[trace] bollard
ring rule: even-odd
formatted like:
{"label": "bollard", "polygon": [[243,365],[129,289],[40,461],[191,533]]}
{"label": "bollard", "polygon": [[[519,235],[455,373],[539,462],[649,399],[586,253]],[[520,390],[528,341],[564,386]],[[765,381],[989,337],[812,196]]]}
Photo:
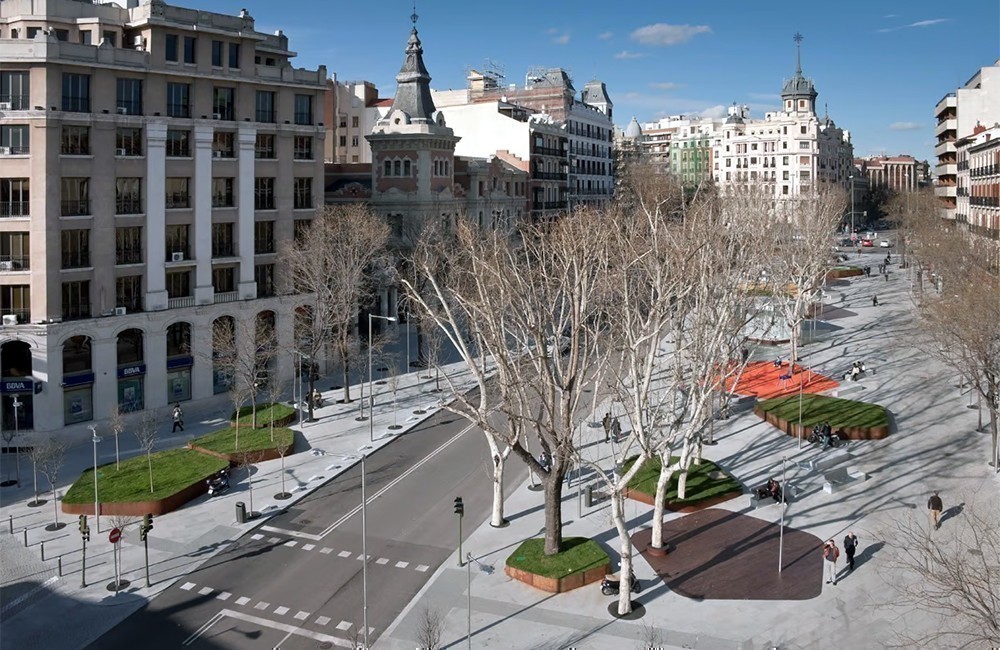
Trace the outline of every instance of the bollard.
{"label": "bollard", "polygon": [[28,529],[24,527],[23,532],[23,542],[25,547],[29,546],[28,545]]}
{"label": "bollard", "polygon": [[58,558],[57,573],[58,577],[62,577],[63,576],[62,569],[62,556],[59,556]]}
{"label": "bollard", "polygon": [[584,492],[584,506],[590,509],[593,505],[593,485],[586,485]]}
{"label": "bollard", "polygon": [[9,515],[9,531],[12,536],[14,534],[13,521],[12,515]]}
{"label": "bollard", "polygon": [[44,554],[45,546],[44,547],[45,542],[43,540],[40,544],[41,557],[41,561],[45,562],[45,552]]}

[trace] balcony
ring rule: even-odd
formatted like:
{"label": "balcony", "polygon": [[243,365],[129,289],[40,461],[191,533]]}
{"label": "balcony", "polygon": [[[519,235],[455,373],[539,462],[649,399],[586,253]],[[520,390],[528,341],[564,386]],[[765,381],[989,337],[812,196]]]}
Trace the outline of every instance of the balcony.
{"label": "balcony", "polygon": [[30,201],[2,201],[0,204],[0,218],[26,218],[30,217]]}
{"label": "balcony", "polygon": [[935,196],[945,198],[949,197],[953,198],[957,196],[957,189],[955,185],[936,185],[934,188],[934,192]]}
{"label": "balcony", "polygon": [[564,209],[567,207],[567,203],[566,199],[561,201],[553,201],[540,203],[536,203],[536,209],[551,210],[560,209]]}
{"label": "balcony", "polygon": [[935,146],[934,151],[934,155],[938,157],[946,153],[952,153],[956,151],[956,148],[954,143],[954,139],[951,139],[940,142]]}
{"label": "balcony", "polygon": [[947,111],[954,112],[958,105],[956,93],[952,92],[947,94],[939,101],[935,107],[934,114],[939,115]]}
{"label": "balcony", "polygon": [[91,214],[90,208],[89,199],[70,199],[61,201],[61,216],[86,216]]}
{"label": "balcony", "polygon": [[986,165],[973,168],[970,171],[970,177],[975,178],[980,178],[1000,174],[1000,165]]}
{"label": "balcony", "polygon": [[985,207],[1000,207],[1000,198],[996,197],[980,196],[975,196],[969,198],[970,205]]}
{"label": "balcony", "polygon": [[239,295],[238,291],[228,291],[226,292],[218,292],[214,293],[213,300],[215,304],[234,302],[239,301]]}
{"label": "balcony", "polygon": [[30,155],[30,148],[19,146],[15,147],[11,146],[0,146],[0,156],[17,156]]}
{"label": "balcony", "polygon": [[181,209],[190,208],[190,196],[186,193],[167,193],[165,199],[165,209]]}
{"label": "balcony", "polygon": [[13,315],[17,317],[18,324],[27,324],[31,322],[30,313],[30,309],[24,308],[20,308],[0,307],[0,312],[4,315]]}
{"label": "balcony", "polygon": [[565,158],[566,156],[566,152],[560,149],[552,147],[540,146],[535,145],[532,149],[532,153]]}
{"label": "balcony", "polygon": [[66,112],[82,112],[86,113],[90,112],[90,108],[91,102],[89,96],[71,96],[67,95],[62,97],[62,110]]}
{"label": "balcony", "polygon": [[540,180],[558,180],[563,181],[567,180],[567,174],[558,172],[534,171],[532,173],[532,178]]}
{"label": "balcony", "polygon": [[935,128],[934,136],[938,137],[942,134],[949,131],[957,133],[957,118],[947,118],[939,121]]}
{"label": "balcony", "polygon": [[30,270],[30,257],[26,255],[0,255],[0,272],[17,272]]}
{"label": "balcony", "polygon": [[957,175],[957,163],[946,163],[940,164],[935,167],[936,172],[939,177],[949,176],[953,176]]}
{"label": "balcony", "polygon": [[180,297],[168,298],[168,309],[175,309],[193,307],[194,305],[194,296],[184,296]]}
{"label": "balcony", "polygon": [[0,95],[0,111],[13,111],[30,110],[30,98],[28,95],[14,94],[8,94],[4,95]]}
{"label": "balcony", "polygon": [[116,199],[116,214],[124,215],[143,214],[143,208],[141,199],[137,197],[125,197]]}

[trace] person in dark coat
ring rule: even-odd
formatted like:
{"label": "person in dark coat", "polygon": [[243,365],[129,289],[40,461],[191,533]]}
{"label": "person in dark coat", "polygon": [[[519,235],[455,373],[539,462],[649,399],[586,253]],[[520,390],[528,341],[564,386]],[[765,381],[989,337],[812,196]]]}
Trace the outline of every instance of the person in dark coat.
{"label": "person in dark coat", "polygon": [[610,434],[612,423],[612,418],[609,412],[606,412],[602,419],[602,424],[605,434],[605,442],[610,442]]}
{"label": "person in dark coat", "polygon": [[858,539],[853,532],[849,531],[843,540],[843,544],[847,561],[848,570],[852,571],[855,567],[855,555],[858,543]]}
{"label": "person in dark coat", "polygon": [[943,508],[943,502],[939,495],[938,491],[934,491],[928,502],[928,508],[930,515],[931,526],[932,525],[934,529],[939,529],[940,525],[939,520],[940,515]]}

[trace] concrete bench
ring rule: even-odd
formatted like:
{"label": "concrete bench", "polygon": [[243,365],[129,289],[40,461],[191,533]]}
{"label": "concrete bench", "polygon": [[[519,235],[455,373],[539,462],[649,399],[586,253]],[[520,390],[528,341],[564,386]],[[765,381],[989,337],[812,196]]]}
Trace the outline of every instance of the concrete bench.
{"label": "concrete bench", "polygon": [[849,466],[840,468],[824,473],[824,478],[823,491],[828,494],[832,494],[839,487],[854,481],[864,481],[868,478],[867,474],[855,466]]}

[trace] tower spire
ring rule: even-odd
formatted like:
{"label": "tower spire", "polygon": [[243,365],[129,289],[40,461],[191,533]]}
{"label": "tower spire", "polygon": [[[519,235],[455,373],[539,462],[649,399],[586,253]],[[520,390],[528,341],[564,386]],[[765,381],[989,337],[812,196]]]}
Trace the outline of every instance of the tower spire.
{"label": "tower spire", "polygon": [[416,24],[419,17],[416,11],[416,4],[415,0],[414,0],[413,5],[413,12],[410,17],[411,21],[413,25],[413,30],[416,31]]}
{"label": "tower spire", "polygon": [[793,37],[793,40],[796,44],[796,54],[797,62],[796,73],[800,75],[802,71],[801,66],[800,45],[804,37],[800,33],[796,32]]}

